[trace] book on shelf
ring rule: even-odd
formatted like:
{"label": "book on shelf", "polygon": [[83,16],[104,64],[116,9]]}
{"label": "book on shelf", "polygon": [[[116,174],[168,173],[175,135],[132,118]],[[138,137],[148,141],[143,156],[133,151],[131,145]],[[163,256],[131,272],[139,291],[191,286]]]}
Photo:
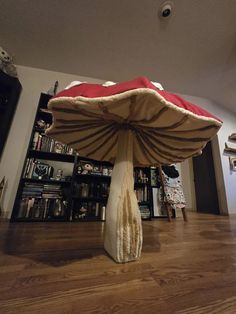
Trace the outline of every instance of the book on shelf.
{"label": "book on shelf", "polygon": [[51,185],[44,184],[42,193],[42,197],[45,198],[55,198],[57,199],[62,197],[62,191],[61,186],[55,185],[53,185],[49,184]]}
{"label": "book on shelf", "polygon": [[136,195],[138,202],[148,202],[148,187],[146,185],[143,187],[136,187],[135,190]]}
{"label": "book on shelf", "polygon": [[22,194],[22,198],[27,197],[49,198],[61,198],[63,193],[62,192],[62,187],[59,185],[49,184],[33,183],[25,182],[23,187]]}
{"label": "book on shelf", "polygon": [[67,206],[67,202],[60,199],[54,198],[56,199],[48,198],[27,197],[23,197],[20,201],[19,209],[18,214],[18,218],[23,219],[36,219],[41,220],[53,218],[63,218],[65,215],[65,211]]}
{"label": "book on shelf", "polygon": [[48,152],[72,155],[76,153],[75,152],[73,148],[71,148],[64,144],[49,137],[44,134],[40,133],[39,131],[35,131],[33,135],[32,143],[31,148],[33,150]]}

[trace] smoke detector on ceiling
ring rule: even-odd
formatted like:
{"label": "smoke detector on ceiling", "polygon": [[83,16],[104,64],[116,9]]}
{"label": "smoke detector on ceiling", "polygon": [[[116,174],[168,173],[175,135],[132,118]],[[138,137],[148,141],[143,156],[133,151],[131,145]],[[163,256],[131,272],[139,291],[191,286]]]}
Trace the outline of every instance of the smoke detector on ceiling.
{"label": "smoke detector on ceiling", "polygon": [[159,9],[159,14],[160,18],[165,19],[171,18],[170,17],[173,13],[173,11],[174,5],[172,1],[166,1],[162,3]]}

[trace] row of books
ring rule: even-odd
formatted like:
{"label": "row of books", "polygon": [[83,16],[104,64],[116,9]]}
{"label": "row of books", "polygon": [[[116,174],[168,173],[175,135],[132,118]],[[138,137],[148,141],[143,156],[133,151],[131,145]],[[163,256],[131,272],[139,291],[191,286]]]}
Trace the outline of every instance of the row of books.
{"label": "row of books", "polygon": [[75,154],[75,152],[73,148],[70,148],[66,145],[59,142],[37,131],[35,132],[34,133],[31,148],[34,150],[49,152],[59,153],[64,154],[71,154],[69,155]]}
{"label": "row of books", "polygon": [[79,183],[75,182],[74,185],[74,195],[77,197],[88,197],[103,198],[107,198],[109,194],[109,184],[107,183],[100,183],[92,182],[88,184],[89,183]]}
{"label": "row of books", "polygon": [[[48,219],[64,218],[66,213],[67,202],[60,200],[62,199],[39,198],[35,198],[29,197],[27,198],[22,198],[20,202],[19,210],[18,214],[18,218],[43,220]],[[72,219],[75,220],[90,218],[95,218],[105,220],[105,216],[106,208],[104,204],[97,202],[83,202],[73,206],[75,207],[73,211]],[[150,208],[146,205],[140,205],[139,207],[142,219],[150,219]]]}
{"label": "row of books", "polygon": [[148,202],[149,197],[148,196],[148,189],[146,185],[144,187],[140,188],[136,188],[135,191],[138,202]]}
{"label": "row of books", "polygon": [[90,218],[100,218],[101,220],[105,220],[105,213],[106,209],[105,204],[98,202],[76,202],[74,206],[72,219],[75,220]]}
{"label": "row of books", "polygon": [[48,184],[29,183],[25,183],[23,189],[22,194],[22,198],[30,197],[39,198],[48,198],[53,199],[62,198],[62,189],[60,185]]}
{"label": "row of books", "polygon": [[27,197],[23,197],[20,201],[19,211],[18,214],[18,218],[43,220],[55,218],[62,218],[64,217],[66,212],[67,202],[60,199],[43,198]]}

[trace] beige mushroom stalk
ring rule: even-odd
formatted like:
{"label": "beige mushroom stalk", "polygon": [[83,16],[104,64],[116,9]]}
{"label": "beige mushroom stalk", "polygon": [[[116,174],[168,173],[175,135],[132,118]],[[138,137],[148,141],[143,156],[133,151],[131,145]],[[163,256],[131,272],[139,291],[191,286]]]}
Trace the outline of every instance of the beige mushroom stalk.
{"label": "beige mushroom stalk", "polygon": [[99,160],[109,161],[114,163],[109,197],[106,212],[104,247],[107,252],[115,261],[122,263],[138,259],[141,255],[142,241],[142,230],[141,219],[137,199],[134,192],[133,167],[138,166],[164,165],[182,161],[200,152],[206,144],[217,132],[222,124],[220,120],[201,108],[190,103],[175,95],[158,89],[147,78],[141,77],[132,81],[106,86],[85,83],[74,86],[61,92],[50,101],[48,106],[53,115],[53,124],[47,131],[47,135],[72,147],[78,151],[80,155]]}

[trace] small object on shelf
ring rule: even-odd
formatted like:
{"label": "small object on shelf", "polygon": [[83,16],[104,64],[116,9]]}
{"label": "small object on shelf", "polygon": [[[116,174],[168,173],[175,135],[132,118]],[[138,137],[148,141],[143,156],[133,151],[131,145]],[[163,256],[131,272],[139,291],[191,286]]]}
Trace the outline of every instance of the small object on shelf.
{"label": "small object on shelf", "polygon": [[39,127],[39,128],[44,130],[45,128],[46,130],[46,122],[43,120],[41,119],[36,122],[36,126]]}
{"label": "small object on shelf", "polygon": [[108,168],[107,167],[103,167],[102,172],[102,174],[107,176],[109,172],[108,173]]}
{"label": "small object on shelf", "polygon": [[75,152],[73,148],[68,148],[68,154],[71,155],[75,154]]}
{"label": "small object on shelf", "polygon": [[82,165],[80,162],[77,166],[77,172],[78,174],[82,174],[83,168],[82,170]]}
{"label": "small object on shelf", "polygon": [[94,165],[93,167],[93,171],[92,169],[91,174],[96,175],[101,175],[102,174],[101,171],[101,167],[97,165]]}
{"label": "small object on shelf", "polygon": [[63,179],[63,170],[62,169],[58,169],[57,172],[55,179],[56,180],[60,181],[61,180]]}
{"label": "small object on shelf", "polygon": [[92,172],[93,168],[93,165],[91,163],[85,162],[86,163],[82,163],[82,174],[90,174],[88,173]]}
{"label": "small object on shelf", "polygon": [[48,95],[54,96],[56,94],[58,87],[59,84],[58,81],[56,81],[53,87],[50,88],[47,92]]}
{"label": "small object on shelf", "polygon": [[53,210],[53,216],[56,217],[60,217],[64,216],[65,212],[66,202],[61,200],[62,199],[56,199],[55,202]]}
{"label": "small object on shelf", "polygon": [[90,174],[94,172],[94,165],[93,167],[92,163],[85,161],[81,160],[81,162],[80,160],[77,166],[77,173],[80,174]]}
{"label": "small object on shelf", "polygon": [[15,65],[13,63],[13,59],[1,46],[0,49],[0,70],[1,70],[8,75],[13,77],[17,77],[17,73]]}
{"label": "small object on shelf", "polygon": [[63,153],[63,151],[64,145],[61,143],[57,141],[55,142],[54,151],[56,153]]}
{"label": "small object on shelf", "polygon": [[49,179],[49,174],[48,176],[49,167],[51,167],[47,164],[45,164],[38,162],[37,162],[34,167],[34,169],[31,177],[34,178],[36,178],[40,180],[43,179]]}
{"label": "small object on shelf", "polygon": [[81,207],[79,210],[78,218],[84,218],[86,215],[88,211],[86,204],[87,203],[83,203],[82,202]]}

